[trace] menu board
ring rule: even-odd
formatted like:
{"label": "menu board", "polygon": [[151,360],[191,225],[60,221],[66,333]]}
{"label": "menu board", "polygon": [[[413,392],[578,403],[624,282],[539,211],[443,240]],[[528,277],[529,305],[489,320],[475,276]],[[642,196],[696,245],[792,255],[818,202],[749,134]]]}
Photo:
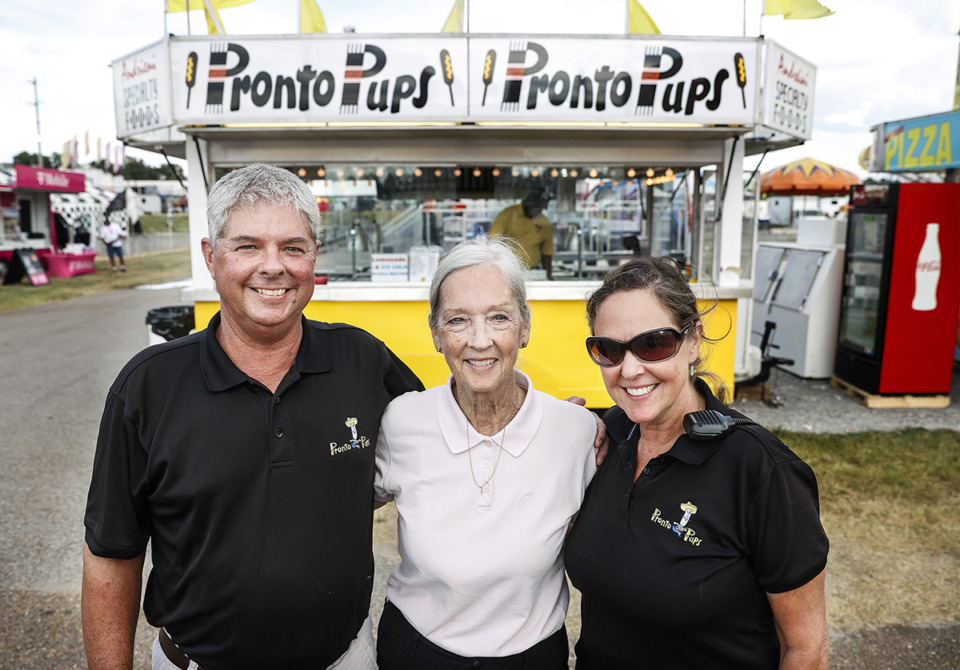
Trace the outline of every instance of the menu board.
{"label": "menu board", "polygon": [[49,280],[34,249],[28,248],[21,248],[13,251],[8,270],[3,282],[5,284],[19,283],[25,273],[32,285],[36,286],[49,284]]}

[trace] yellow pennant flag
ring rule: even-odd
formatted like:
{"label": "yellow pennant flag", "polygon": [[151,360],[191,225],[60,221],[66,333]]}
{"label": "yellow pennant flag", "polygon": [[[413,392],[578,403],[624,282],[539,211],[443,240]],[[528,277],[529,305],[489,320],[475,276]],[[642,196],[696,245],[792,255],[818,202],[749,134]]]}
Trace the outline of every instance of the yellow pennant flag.
{"label": "yellow pennant flag", "polygon": [[790,0],[765,0],[763,15],[784,15],[790,10]]}
{"label": "yellow pennant flag", "polygon": [[218,10],[248,4],[255,0],[167,0],[167,13],[184,12],[190,10],[204,10],[209,34],[226,34],[223,23]]}
{"label": "yellow pennant flag", "polygon": [[214,0],[204,0],[204,9],[208,30],[208,34],[213,35],[226,33],[222,20],[219,14],[217,5],[214,2]]}
{"label": "yellow pennant flag", "polygon": [[783,15],[786,20],[813,19],[820,18],[832,15],[834,12],[816,0],[765,0],[764,11],[764,15]]}
{"label": "yellow pennant flag", "polygon": [[300,0],[300,33],[324,33],[328,32],[323,15],[317,3],[317,0]]}
{"label": "yellow pennant flag", "polygon": [[649,15],[637,0],[627,0],[628,17],[627,24],[627,34],[661,34],[661,32]]}
{"label": "yellow pennant flag", "polygon": [[[188,1],[190,10],[198,10],[205,9],[205,0],[167,0],[167,13],[174,13],[188,11]],[[212,0],[212,3],[216,9],[223,9],[248,4],[255,0]]]}
{"label": "yellow pennant flag", "polygon": [[448,33],[460,33],[464,32],[464,0],[455,0],[453,7],[441,31]]}

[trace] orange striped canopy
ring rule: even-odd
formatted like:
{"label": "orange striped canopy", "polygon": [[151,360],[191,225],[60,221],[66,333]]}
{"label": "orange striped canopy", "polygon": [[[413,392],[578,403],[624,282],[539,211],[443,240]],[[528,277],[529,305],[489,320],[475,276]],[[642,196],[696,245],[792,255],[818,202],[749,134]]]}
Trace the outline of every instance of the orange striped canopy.
{"label": "orange striped canopy", "polygon": [[861,184],[861,180],[856,174],[810,158],[806,158],[784,165],[762,174],[760,184],[762,193],[825,195],[843,194],[848,192],[851,185]]}

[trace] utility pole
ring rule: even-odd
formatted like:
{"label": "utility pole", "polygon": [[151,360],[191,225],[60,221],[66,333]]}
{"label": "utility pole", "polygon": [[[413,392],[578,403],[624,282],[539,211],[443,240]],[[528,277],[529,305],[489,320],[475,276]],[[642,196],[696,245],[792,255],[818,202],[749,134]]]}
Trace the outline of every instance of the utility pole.
{"label": "utility pole", "polygon": [[[952,108],[956,111],[956,110],[960,109],[960,55],[958,55],[958,61]],[[950,183],[960,182],[960,169],[956,168],[950,168],[945,171],[944,181]],[[960,36],[960,32],[958,32],[958,36]]]}
{"label": "utility pole", "polygon": [[34,100],[33,105],[35,109],[37,140],[37,167],[43,167],[43,159],[41,145],[40,121],[39,112],[39,103],[37,89],[37,79],[35,75],[32,80],[28,80],[29,83],[32,83],[34,91]]}

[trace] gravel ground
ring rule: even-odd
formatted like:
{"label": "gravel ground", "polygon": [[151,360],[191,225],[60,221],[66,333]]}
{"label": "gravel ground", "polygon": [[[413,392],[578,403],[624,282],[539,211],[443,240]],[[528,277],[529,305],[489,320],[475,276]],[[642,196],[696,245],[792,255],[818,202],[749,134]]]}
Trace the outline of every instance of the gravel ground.
{"label": "gravel ground", "polygon": [[771,392],[771,403],[737,398],[733,406],[757,422],[769,428],[780,428],[801,432],[834,433],[856,432],[872,430],[893,430],[906,427],[917,427],[931,429],[945,428],[960,431],[960,373],[954,365],[950,406],[943,408],[868,408],[858,400],[831,386],[829,380],[817,380],[803,379],[777,368],[773,368],[768,382]]}
{"label": "gravel ground", "polygon": [[[0,397],[3,409],[0,413],[0,595],[0,669],[51,670],[85,667],[79,618],[79,604],[83,506],[90,475],[95,437],[106,389],[123,364],[148,342],[143,319],[149,308],[179,304],[179,293],[175,288],[155,291],[120,291],[0,314]],[[754,401],[736,401],[736,407],[762,424],[799,431],[840,432],[907,427],[960,429],[960,380],[954,376],[952,405],[946,409],[871,410],[832,388],[827,382],[805,380],[774,370],[770,381],[775,407]],[[846,630],[832,628],[831,667],[845,669],[960,668],[960,623],[927,626],[906,622],[892,626]],[[375,618],[380,613],[385,579],[397,555],[390,542],[378,541],[375,546],[378,568],[373,604]],[[148,668],[152,630],[141,620],[137,642],[136,668]]]}

